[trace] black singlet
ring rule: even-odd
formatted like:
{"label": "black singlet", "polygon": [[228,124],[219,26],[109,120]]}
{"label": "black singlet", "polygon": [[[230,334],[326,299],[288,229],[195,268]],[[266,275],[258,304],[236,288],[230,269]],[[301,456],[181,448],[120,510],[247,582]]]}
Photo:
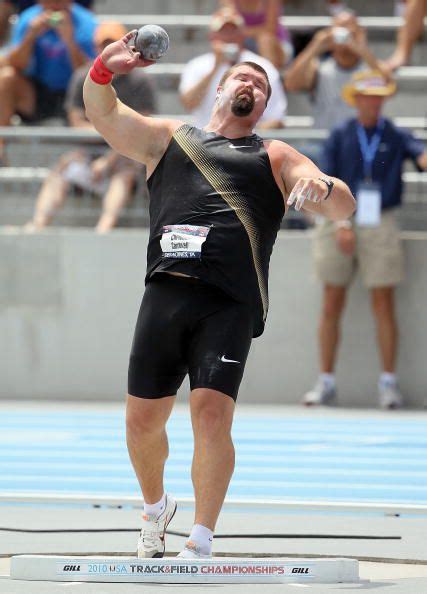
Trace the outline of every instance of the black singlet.
{"label": "black singlet", "polygon": [[[155,272],[173,271],[196,277],[220,288],[236,300],[250,305],[254,314],[254,337],[262,334],[268,310],[268,277],[270,256],[285,210],[283,196],[274,178],[269,158],[261,137],[255,135],[231,140],[225,137],[187,125],[183,125],[176,130],[166,151],[148,181],[150,196],[150,236],[148,248],[146,283]],[[199,226],[209,232],[199,253],[173,252],[174,246],[184,244],[169,242],[169,251],[165,250],[163,239],[166,233],[170,240],[172,228],[172,239],[182,239],[180,232],[187,227],[197,235]]]}

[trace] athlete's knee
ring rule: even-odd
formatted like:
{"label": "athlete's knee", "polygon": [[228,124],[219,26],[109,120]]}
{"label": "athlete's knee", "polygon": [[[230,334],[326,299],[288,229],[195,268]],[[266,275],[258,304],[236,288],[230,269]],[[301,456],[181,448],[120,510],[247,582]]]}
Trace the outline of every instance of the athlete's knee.
{"label": "athlete's knee", "polygon": [[128,436],[140,439],[144,437],[144,435],[155,434],[164,430],[166,423],[165,415],[159,413],[158,403],[152,400],[137,399],[141,401],[134,405],[128,405],[126,415],[126,428]]}
{"label": "athlete's knee", "polygon": [[206,439],[214,439],[221,435],[227,435],[231,433],[232,415],[232,408],[234,408],[234,403],[231,398],[223,394],[216,393],[218,397],[209,397],[209,395],[200,398],[196,396],[192,403],[192,416],[194,429],[196,434]]}

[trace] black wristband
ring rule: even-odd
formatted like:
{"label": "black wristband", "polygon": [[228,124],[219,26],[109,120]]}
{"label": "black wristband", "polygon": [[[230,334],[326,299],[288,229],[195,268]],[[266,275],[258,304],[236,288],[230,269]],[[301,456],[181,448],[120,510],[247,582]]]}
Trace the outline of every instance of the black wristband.
{"label": "black wristband", "polygon": [[329,197],[334,187],[334,183],[331,179],[323,178],[325,177],[320,177],[319,180],[324,182],[326,185],[328,189],[328,191],[326,197],[325,196],[324,200],[327,200]]}

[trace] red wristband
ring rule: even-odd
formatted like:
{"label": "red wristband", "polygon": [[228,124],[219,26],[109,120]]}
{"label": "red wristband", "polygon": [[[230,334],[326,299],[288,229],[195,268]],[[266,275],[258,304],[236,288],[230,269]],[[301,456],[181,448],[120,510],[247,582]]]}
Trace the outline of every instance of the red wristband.
{"label": "red wristband", "polygon": [[110,83],[113,77],[113,73],[105,66],[101,59],[101,56],[98,56],[95,60],[90,70],[90,77],[96,84],[105,85]]}

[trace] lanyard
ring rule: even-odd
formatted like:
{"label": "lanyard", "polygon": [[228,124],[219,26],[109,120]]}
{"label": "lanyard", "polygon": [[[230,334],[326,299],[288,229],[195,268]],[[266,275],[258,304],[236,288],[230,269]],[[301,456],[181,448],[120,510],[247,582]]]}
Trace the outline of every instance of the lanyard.
{"label": "lanyard", "polygon": [[365,180],[372,180],[373,170],[373,163],[380,144],[385,124],[384,119],[381,119],[378,123],[375,132],[369,142],[365,128],[359,123],[357,123],[357,134],[360,148],[364,164],[364,174]]}

